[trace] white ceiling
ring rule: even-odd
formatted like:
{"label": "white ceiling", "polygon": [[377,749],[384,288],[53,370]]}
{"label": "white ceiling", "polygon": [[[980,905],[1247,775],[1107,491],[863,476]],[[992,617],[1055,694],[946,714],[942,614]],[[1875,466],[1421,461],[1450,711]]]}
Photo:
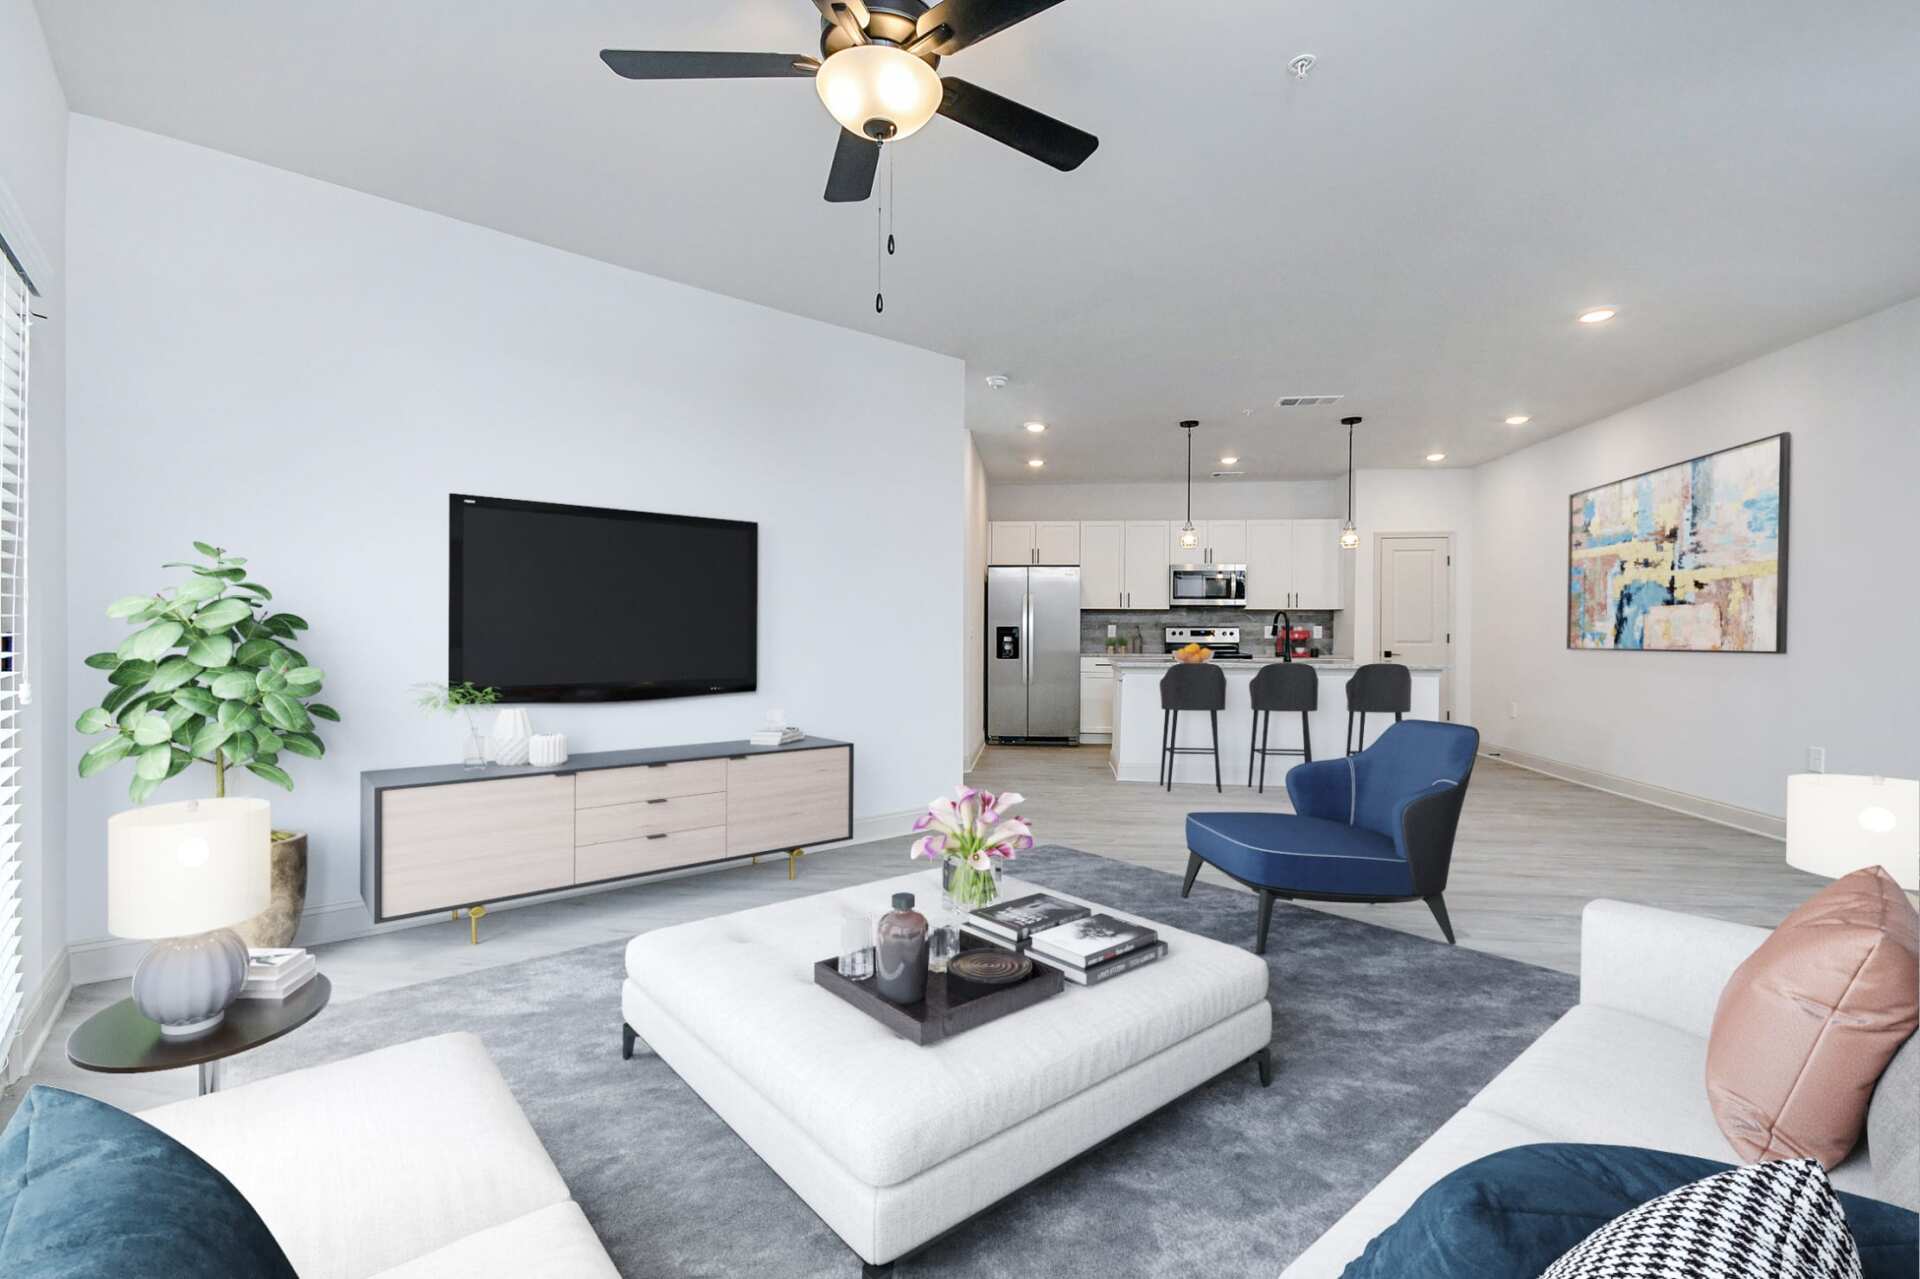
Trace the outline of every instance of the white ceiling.
{"label": "white ceiling", "polygon": [[[1072,0],[949,60],[943,68],[1097,133],[1102,147],[1078,172],[1063,175],[940,119],[896,151],[899,254],[889,265],[886,314],[874,315],[875,212],[820,200],[836,129],[804,80],[634,84],[596,61],[602,46],[815,52],[819,19],[807,0],[520,0],[341,0],[301,5],[238,0],[39,0],[71,107],[695,285],[965,357],[969,420],[994,478],[1035,479],[1024,459],[1044,453],[1047,480],[1167,478],[1180,470],[1179,417],[1203,418],[1198,460],[1234,451],[1253,477],[1328,475],[1345,464],[1341,413],[1362,413],[1361,465],[1416,465],[1435,448],[1468,466],[1920,292],[1920,7],[1911,0],[1544,3],[1539,0],[1323,0],[1314,4],[1169,5],[1162,0]],[[1336,408],[1274,410],[1278,394],[1344,392]],[[1575,312],[1601,302],[1621,308],[1611,325],[1577,326]],[[1296,83],[1284,63],[1301,50],[1319,55],[1311,79]],[[1032,415],[1055,424],[1037,445],[1018,425]]]}

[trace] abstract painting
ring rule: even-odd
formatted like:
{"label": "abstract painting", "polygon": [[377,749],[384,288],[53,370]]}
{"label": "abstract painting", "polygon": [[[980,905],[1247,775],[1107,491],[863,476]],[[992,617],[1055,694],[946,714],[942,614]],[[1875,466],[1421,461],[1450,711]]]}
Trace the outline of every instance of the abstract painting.
{"label": "abstract painting", "polygon": [[1788,435],[1780,434],[1574,494],[1570,498],[1568,642],[1569,648],[1779,653],[1785,651],[1785,562]]}

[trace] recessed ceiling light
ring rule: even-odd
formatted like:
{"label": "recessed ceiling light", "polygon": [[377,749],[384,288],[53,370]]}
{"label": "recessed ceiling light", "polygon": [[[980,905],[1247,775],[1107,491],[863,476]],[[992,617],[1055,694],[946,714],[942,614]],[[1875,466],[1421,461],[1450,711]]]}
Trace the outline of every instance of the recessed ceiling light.
{"label": "recessed ceiling light", "polygon": [[1598,307],[1582,312],[1577,318],[1580,323],[1587,324],[1599,324],[1614,318],[1617,313],[1615,308],[1609,307]]}
{"label": "recessed ceiling light", "polygon": [[1425,460],[1430,463],[1435,463],[1443,461],[1447,455],[1443,452],[1433,452],[1426,455]]}
{"label": "recessed ceiling light", "polygon": [[1048,429],[1047,424],[1041,421],[1034,420],[1025,422],[1023,427],[1027,432],[1037,434],[1045,432]]}
{"label": "recessed ceiling light", "polygon": [[1237,464],[1240,459],[1236,456],[1229,455],[1220,457],[1221,466],[1233,466]]}
{"label": "recessed ceiling light", "polygon": [[1521,426],[1527,424],[1530,420],[1530,416],[1523,414],[1509,416],[1505,419],[1505,423],[1510,426]]}
{"label": "recessed ceiling light", "polygon": [[1027,464],[1030,468],[1037,469],[1044,467],[1045,463],[1044,459],[1038,458],[1030,458]]}

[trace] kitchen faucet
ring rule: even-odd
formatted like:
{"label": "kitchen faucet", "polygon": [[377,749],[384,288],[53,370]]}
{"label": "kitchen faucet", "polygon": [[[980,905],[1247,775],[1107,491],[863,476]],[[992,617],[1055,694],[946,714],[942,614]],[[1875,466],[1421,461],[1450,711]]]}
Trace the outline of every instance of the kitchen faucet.
{"label": "kitchen faucet", "polygon": [[1281,661],[1288,663],[1293,661],[1291,638],[1290,634],[1291,628],[1290,618],[1286,610],[1277,610],[1275,616],[1273,625],[1275,631],[1276,649]]}

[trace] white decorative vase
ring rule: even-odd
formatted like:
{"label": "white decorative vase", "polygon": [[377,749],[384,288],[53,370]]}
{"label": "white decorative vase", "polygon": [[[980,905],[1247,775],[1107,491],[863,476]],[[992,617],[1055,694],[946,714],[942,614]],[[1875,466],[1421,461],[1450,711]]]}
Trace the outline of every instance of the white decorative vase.
{"label": "white decorative vase", "polygon": [[561,734],[541,734],[532,736],[528,745],[528,762],[537,767],[554,767],[565,763],[568,757],[566,737]]}
{"label": "white decorative vase", "polygon": [[494,762],[503,765],[523,765],[528,763],[531,728],[527,712],[520,709],[506,709],[496,715],[490,735],[490,753]]}

